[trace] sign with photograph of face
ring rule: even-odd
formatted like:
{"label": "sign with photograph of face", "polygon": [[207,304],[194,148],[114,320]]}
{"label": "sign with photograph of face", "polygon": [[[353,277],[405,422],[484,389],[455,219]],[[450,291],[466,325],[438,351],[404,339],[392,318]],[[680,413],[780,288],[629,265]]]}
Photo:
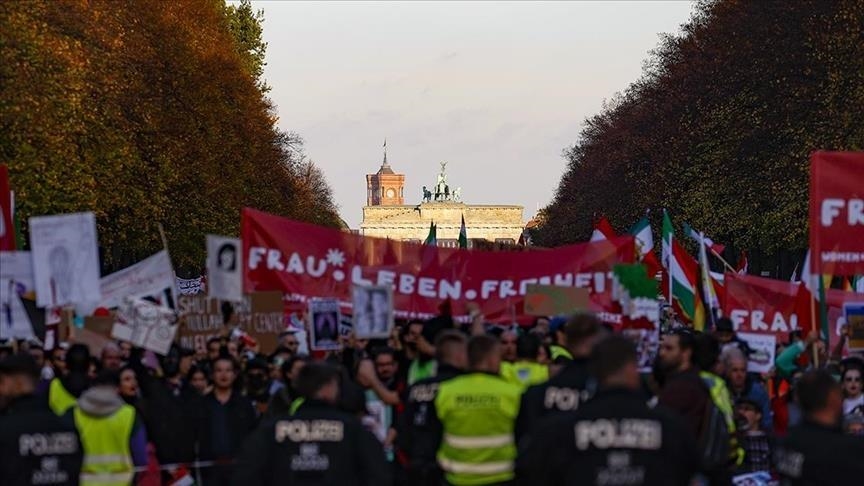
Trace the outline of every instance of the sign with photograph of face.
{"label": "sign with photograph of face", "polygon": [[388,286],[376,286],[354,285],[353,290],[353,328],[355,337],[369,339],[380,338],[387,339],[394,325],[393,302],[393,295],[392,288]]}

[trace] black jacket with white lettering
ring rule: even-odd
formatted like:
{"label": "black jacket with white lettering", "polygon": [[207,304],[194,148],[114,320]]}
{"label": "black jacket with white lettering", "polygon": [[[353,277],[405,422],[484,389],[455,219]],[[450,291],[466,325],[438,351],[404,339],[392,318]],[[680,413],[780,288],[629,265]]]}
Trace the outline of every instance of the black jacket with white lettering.
{"label": "black jacket with white lettering", "polygon": [[864,438],[845,435],[838,429],[828,428],[805,420],[799,425],[790,429],[788,436],[780,442],[774,453],[774,461],[777,471],[781,477],[781,484],[799,486],[860,484],[864,475]]}
{"label": "black jacket with white lettering", "polygon": [[434,409],[434,403],[439,384],[463,373],[456,368],[443,364],[438,367],[436,376],[420,380],[409,388],[405,408],[398,425],[397,446],[408,458],[407,472],[410,484],[419,485],[433,484],[440,485],[442,477],[435,457],[441,441],[443,428]]}
{"label": "black jacket with white lettering", "polygon": [[529,387],[523,394],[519,412],[515,425],[515,437],[518,443],[527,435],[531,433],[541,420],[545,417],[558,415],[575,411],[592,394],[590,390],[593,386],[587,367],[588,360],[579,358],[568,362],[561,371],[546,382]]}
{"label": "black jacket with white lettering", "polygon": [[602,390],[597,396],[581,406],[576,413],[547,418],[520,448],[516,467],[517,483],[525,485],[577,485],[588,484],[649,485],[686,485],[696,470],[698,458],[693,440],[681,420],[664,410],[648,408],[644,396],[636,392],[620,389]]}
{"label": "black jacket with white lettering", "polygon": [[73,423],[58,416],[52,412],[43,398],[28,395],[17,399],[10,404],[0,419],[0,484],[7,486],[41,484],[64,485],[78,485],[83,453],[78,433]]}
{"label": "black jacket with white lettering", "polygon": [[294,486],[329,485],[388,485],[392,483],[392,475],[381,445],[375,437],[363,427],[359,419],[339,410],[334,406],[316,401],[305,401],[295,414],[270,419],[261,424],[245,441],[238,456],[232,483],[239,486],[285,484]]}

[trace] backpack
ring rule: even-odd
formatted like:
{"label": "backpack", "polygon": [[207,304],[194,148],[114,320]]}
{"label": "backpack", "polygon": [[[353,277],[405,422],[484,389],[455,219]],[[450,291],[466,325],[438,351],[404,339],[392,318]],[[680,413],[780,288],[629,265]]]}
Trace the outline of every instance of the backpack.
{"label": "backpack", "polygon": [[723,469],[733,463],[743,461],[743,452],[738,446],[736,431],[729,392],[720,378],[712,374],[703,372],[699,374],[709,396],[697,444],[701,453],[701,463],[704,471],[714,471]]}

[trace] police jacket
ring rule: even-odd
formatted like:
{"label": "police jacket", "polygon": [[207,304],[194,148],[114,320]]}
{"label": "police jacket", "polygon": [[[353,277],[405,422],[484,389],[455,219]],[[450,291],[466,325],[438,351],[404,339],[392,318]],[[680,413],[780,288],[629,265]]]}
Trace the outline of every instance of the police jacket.
{"label": "police jacket", "polygon": [[774,461],[777,471],[781,477],[781,484],[801,486],[810,485],[836,485],[859,484],[864,476],[864,438],[844,435],[840,429],[829,428],[806,420],[801,424],[790,429],[788,436],[781,441],[774,453]]}
{"label": "police jacket", "polygon": [[44,399],[29,395],[17,399],[10,404],[6,412],[0,419],[0,484],[10,486],[40,484],[51,485],[78,485],[83,455],[83,451],[76,428],[72,422],[59,417],[52,412]]}
{"label": "police jacket", "polygon": [[442,428],[434,409],[434,403],[440,383],[459,375],[461,371],[454,367],[442,363],[438,368],[436,376],[420,380],[411,386],[408,391],[404,410],[398,425],[397,446],[409,457],[408,470],[414,484],[440,484],[440,478],[436,460],[436,454],[441,440]]}
{"label": "police jacket", "polygon": [[687,485],[699,462],[695,445],[682,420],[663,410],[648,408],[643,394],[623,389],[608,389],[601,392],[573,414],[549,418],[520,450],[516,471],[518,484],[530,485],[571,485],[594,484],[619,485]]}
{"label": "police jacket", "polygon": [[585,401],[591,396],[593,387],[587,367],[587,359],[580,358],[569,361],[560,372],[544,383],[529,387],[523,394],[515,428],[515,437],[518,442],[535,428],[540,420],[545,417],[577,410],[580,404]]}
{"label": "police jacket", "polygon": [[306,400],[294,414],[267,420],[258,427],[244,443],[237,460],[233,481],[237,486],[289,484],[293,486],[320,485],[389,485],[392,481],[391,473],[381,445],[371,433],[364,429],[359,419],[340,411],[334,406],[318,401]]}

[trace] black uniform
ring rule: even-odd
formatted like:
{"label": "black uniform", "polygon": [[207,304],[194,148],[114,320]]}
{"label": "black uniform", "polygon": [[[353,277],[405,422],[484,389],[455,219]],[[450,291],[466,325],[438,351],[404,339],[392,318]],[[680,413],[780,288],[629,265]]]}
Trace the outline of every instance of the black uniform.
{"label": "black uniform", "polygon": [[516,471],[518,483],[528,485],[573,485],[596,484],[629,486],[644,485],[687,485],[698,464],[698,458],[693,440],[682,421],[664,410],[652,409],[647,406],[643,395],[629,390],[611,389],[602,391],[573,414],[550,418],[531,436],[527,446],[518,454]]}
{"label": "black uniform", "polygon": [[73,423],[55,415],[50,409],[43,398],[28,395],[18,398],[9,405],[6,412],[0,419],[0,484],[7,486],[40,484],[47,485],[78,485],[83,453],[78,433]]}
{"label": "black uniform", "polygon": [[435,376],[420,380],[410,387],[398,430],[397,443],[399,450],[405,453],[408,457],[407,471],[409,484],[422,485],[440,485],[443,477],[436,461],[436,455],[441,439],[443,429],[434,408],[434,403],[440,383],[459,375],[461,371],[449,365],[440,365]]}
{"label": "black uniform", "polygon": [[781,442],[774,455],[775,466],[782,479],[781,484],[796,485],[835,485],[858,484],[864,480],[864,439],[854,436],[843,435],[840,429],[828,428],[805,420],[803,423],[790,429],[788,436]]}
{"label": "black uniform", "polygon": [[269,420],[256,429],[245,442],[238,457],[233,482],[237,486],[286,484],[295,485],[388,485],[392,483],[391,471],[379,442],[370,432],[364,429],[359,419],[322,402],[306,400],[294,415]]}
{"label": "black uniform", "polygon": [[568,362],[560,372],[544,383],[529,387],[523,394],[519,411],[515,425],[515,437],[518,442],[537,427],[542,418],[574,411],[593,394],[594,385],[587,368],[588,359],[575,359]]}

